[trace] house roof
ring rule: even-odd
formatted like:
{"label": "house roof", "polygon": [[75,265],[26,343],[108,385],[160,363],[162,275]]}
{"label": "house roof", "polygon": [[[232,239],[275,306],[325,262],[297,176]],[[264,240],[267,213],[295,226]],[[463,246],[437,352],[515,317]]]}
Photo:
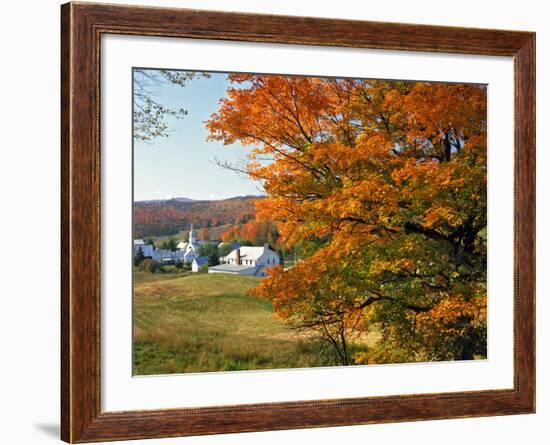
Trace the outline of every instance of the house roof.
{"label": "house roof", "polygon": [[[240,248],[240,255],[241,259],[256,260],[264,253],[266,249],[271,250],[265,246],[258,247],[256,246],[244,246]],[[236,259],[237,249],[235,249],[228,254],[225,258],[230,259]]]}
{"label": "house roof", "polygon": [[231,272],[238,272],[251,269],[255,269],[255,267],[254,266],[250,266],[231,264],[221,264],[219,265],[210,267],[209,269],[210,271]]}
{"label": "house roof", "polygon": [[208,257],[204,256],[197,256],[199,257],[195,257],[193,261],[197,263],[198,266],[201,266],[208,263]]}
{"label": "house roof", "polygon": [[149,244],[146,244],[142,245],[137,245],[138,250],[139,249],[141,249],[142,252],[147,255],[151,255],[152,254],[154,250],[154,246]]}

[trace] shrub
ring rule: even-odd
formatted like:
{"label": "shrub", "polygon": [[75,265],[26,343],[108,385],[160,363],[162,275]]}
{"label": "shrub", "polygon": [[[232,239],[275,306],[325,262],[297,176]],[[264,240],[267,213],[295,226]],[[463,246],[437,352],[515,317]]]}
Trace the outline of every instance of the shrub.
{"label": "shrub", "polygon": [[227,256],[233,249],[232,245],[229,243],[223,243],[219,249],[219,256]]}
{"label": "shrub", "polygon": [[134,256],[134,265],[137,266],[142,262],[143,262],[144,258],[143,250],[142,250],[141,246],[140,246]]}
{"label": "shrub", "polygon": [[152,273],[158,273],[163,271],[162,267],[159,262],[150,259],[146,259],[142,261],[141,266],[142,270],[145,271]]}
{"label": "shrub", "polygon": [[214,253],[208,256],[208,266],[214,266],[219,265],[219,259],[217,255],[217,254]]}

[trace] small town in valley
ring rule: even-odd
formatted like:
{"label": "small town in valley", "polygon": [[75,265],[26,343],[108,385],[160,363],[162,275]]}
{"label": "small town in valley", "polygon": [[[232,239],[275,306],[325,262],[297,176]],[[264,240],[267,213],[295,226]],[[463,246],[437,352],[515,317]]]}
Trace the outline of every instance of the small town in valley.
{"label": "small town in valley", "polygon": [[[178,242],[175,249],[166,249],[156,248],[154,244],[140,239],[134,239],[134,257],[137,261],[145,259],[150,259],[157,262],[161,265],[187,265],[194,274],[200,272],[233,274],[240,275],[262,277],[266,276],[265,268],[280,265],[280,256],[267,243],[261,246],[243,246],[238,242],[224,242],[217,240],[197,240],[192,223],[187,240],[182,240]],[[228,254],[220,256],[215,259],[206,255],[201,255],[201,247],[206,247],[205,252],[208,246],[215,246],[216,250],[222,252],[230,250]]]}

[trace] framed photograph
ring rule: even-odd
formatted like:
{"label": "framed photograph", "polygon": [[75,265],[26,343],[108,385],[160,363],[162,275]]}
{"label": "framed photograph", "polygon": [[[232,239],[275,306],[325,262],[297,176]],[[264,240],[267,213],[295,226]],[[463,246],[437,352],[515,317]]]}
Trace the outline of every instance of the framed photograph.
{"label": "framed photograph", "polygon": [[535,33],[146,7],[69,3],[62,6],[62,248],[62,439],[71,443],[450,418],[534,413],[535,404]]}

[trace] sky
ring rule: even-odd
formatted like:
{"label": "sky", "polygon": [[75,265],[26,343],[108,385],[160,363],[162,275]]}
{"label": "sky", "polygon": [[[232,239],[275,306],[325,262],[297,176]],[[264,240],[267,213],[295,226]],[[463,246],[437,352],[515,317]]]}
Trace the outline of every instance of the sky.
{"label": "sky", "polygon": [[214,200],[246,195],[259,195],[264,194],[258,183],[215,164],[215,159],[237,163],[244,161],[250,149],[238,144],[225,146],[219,141],[206,142],[207,132],[204,123],[218,108],[219,99],[223,97],[229,84],[226,74],[212,73],[210,78],[202,78],[190,81],[185,87],[174,85],[160,85],[154,99],[163,104],[177,109],[183,108],[189,112],[183,119],[167,118],[171,131],[168,137],[155,138],[151,143],[134,143],[134,200],[169,199],[175,197],[183,197],[200,200]]}

